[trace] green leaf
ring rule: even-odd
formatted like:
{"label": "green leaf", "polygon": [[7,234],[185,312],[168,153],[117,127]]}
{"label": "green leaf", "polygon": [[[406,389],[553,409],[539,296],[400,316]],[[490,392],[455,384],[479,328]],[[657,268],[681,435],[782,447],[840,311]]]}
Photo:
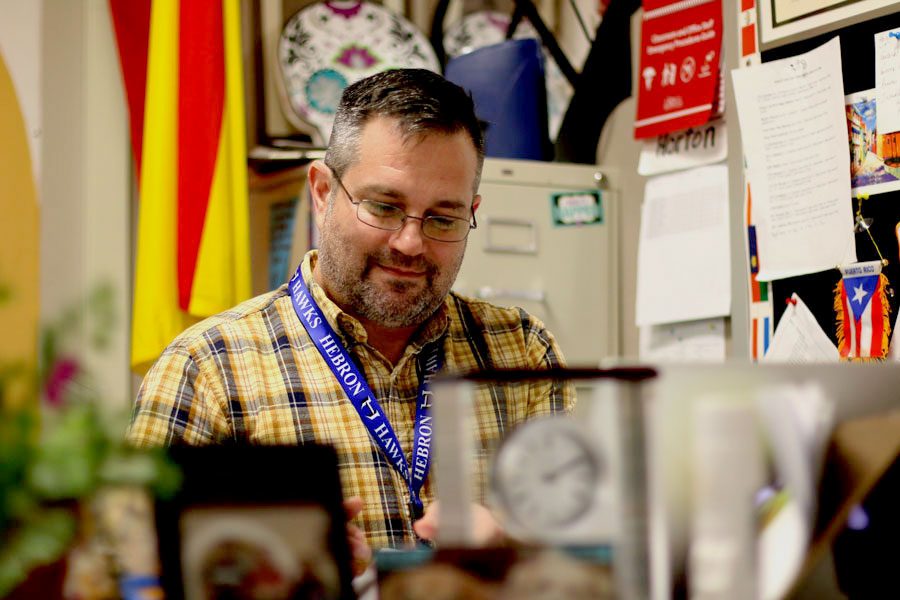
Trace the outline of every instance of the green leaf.
{"label": "green leaf", "polygon": [[0,550],[0,597],[4,596],[26,578],[28,572],[37,566],[55,561],[62,556],[73,540],[77,529],[77,521],[70,512],[61,509],[43,510],[33,516],[11,535],[10,539]]}

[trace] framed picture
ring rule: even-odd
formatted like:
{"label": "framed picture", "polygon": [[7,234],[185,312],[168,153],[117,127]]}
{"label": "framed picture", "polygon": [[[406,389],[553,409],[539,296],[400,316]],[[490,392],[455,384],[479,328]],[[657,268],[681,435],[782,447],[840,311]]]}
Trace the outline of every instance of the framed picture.
{"label": "framed picture", "polygon": [[896,0],[758,0],[761,29],[761,45],[763,50],[810,37],[859,22],[887,14],[896,11]]}
{"label": "framed picture", "polygon": [[351,556],[348,545],[336,455],[331,447],[306,445],[297,447],[222,446],[171,448],[172,457],[182,469],[183,479],[180,491],[172,499],[157,501],[156,518],[163,586],[166,597],[199,600],[226,598],[316,598],[342,600],[355,597],[352,590]]}

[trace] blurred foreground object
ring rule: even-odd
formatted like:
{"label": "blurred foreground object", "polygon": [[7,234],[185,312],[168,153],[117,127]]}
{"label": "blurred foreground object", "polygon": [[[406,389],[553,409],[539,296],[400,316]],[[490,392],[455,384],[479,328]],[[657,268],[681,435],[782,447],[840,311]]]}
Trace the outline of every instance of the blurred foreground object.
{"label": "blurred foreground object", "polygon": [[[63,312],[58,321],[47,326],[41,334],[40,365],[0,362],[0,506],[0,530],[5,543],[0,550],[0,597],[39,597],[62,594],[57,583],[43,573],[28,580],[29,573],[40,566],[54,564],[77,544],[78,550],[71,555],[71,575],[66,585],[77,587],[78,582],[100,592],[110,581],[99,581],[95,567],[98,555],[107,567],[100,570],[110,577],[124,573],[124,565],[108,547],[98,554],[91,545],[98,541],[89,534],[101,532],[94,524],[90,509],[94,496],[117,485],[163,495],[172,494],[179,484],[179,474],[161,451],[139,451],[125,447],[123,434],[128,414],[106,415],[89,375],[77,356],[66,354],[67,341],[78,332],[93,346],[101,347],[108,342],[115,320],[109,308],[112,291],[99,286],[84,305]],[[27,390],[34,401],[22,404],[10,402],[9,390]],[[80,590],[71,590],[71,597],[101,597]],[[91,324],[91,331],[81,331],[82,320]],[[147,553],[154,554],[153,540]],[[139,526],[133,519],[129,526]]]}

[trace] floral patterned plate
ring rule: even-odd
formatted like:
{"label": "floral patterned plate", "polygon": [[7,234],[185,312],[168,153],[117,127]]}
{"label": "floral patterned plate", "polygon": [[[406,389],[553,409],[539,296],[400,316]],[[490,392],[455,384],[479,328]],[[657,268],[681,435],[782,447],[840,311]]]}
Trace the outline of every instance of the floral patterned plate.
{"label": "floral patterned plate", "polygon": [[359,1],[335,1],[312,4],[295,14],[283,28],[278,47],[279,66],[290,106],[298,117],[314,126],[320,136],[319,143],[325,144],[329,139],[335,111],[344,88],[369,75],[394,68],[424,68],[440,73],[440,67],[433,49],[427,39],[408,20],[378,5]]}

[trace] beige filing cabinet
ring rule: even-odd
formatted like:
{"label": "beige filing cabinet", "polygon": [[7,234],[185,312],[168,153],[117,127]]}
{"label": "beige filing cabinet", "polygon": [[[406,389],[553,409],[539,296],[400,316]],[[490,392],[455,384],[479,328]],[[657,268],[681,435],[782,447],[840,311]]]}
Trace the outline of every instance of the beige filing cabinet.
{"label": "beige filing cabinet", "polygon": [[[459,293],[506,306],[520,306],[541,319],[555,335],[570,366],[597,366],[602,359],[618,354],[617,192],[615,174],[600,166],[487,158],[485,162],[480,189],[482,204],[477,213],[478,228],[470,233],[466,255],[454,288]],[[560,212],[554,217],[554,205],[564,204],[563,221],[578,221],[579,203],[599,190],[602,222],[587,224],[560,224]]]}

